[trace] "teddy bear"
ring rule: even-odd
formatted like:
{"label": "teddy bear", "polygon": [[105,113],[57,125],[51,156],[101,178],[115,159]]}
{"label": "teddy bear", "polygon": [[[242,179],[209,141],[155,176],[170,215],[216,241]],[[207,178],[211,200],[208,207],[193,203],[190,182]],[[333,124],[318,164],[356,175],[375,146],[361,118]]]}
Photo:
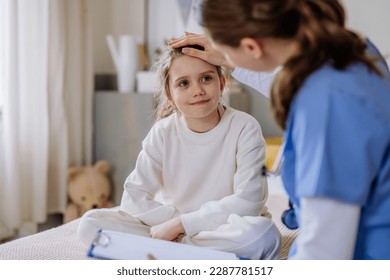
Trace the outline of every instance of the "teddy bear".
{"label": "teddy bear", "polygon": [[111,189],[111,184],[108,175],[110,168],[110,164],[104,160],[100,160],[92,166],[76,167],[70,167],[68,171],[68,187],[67,191],[68,197],[68,205],[63,217],[63,222],[66,223],[81,217],[87,210],[98,208],[110,208],[114,206],[110,199]]}

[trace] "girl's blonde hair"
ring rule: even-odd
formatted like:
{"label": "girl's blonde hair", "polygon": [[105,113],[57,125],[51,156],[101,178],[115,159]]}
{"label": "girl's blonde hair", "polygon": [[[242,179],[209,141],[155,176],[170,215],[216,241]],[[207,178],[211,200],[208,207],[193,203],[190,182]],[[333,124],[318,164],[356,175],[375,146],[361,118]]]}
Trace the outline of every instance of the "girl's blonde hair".
{"label": "girl's blonde hair", "polygon": [[[172,105],[171,100],[171,96],[169,86],[169,71],[171,66],[174,59],[180,57],[186,54],[182,54],[182,48],[177,48],[175,49],[166,45],[152,67],[152,70],[156,72],[158,78],[156,87],[154,92],[155,104],[156,104],[155,119],[157,121],[167,117],[176,112],[176,108]],[[228,82],[228,77],[230,77],[230,73],[226,68],[219,66],[215,66],[217,70],[219,77],[224,77]],[[185,46],[195,48],[201,50],[205,50],[201,47],[196,45],[197,46]],[[227,87],[225,86],[224,92],[226,92]]]}

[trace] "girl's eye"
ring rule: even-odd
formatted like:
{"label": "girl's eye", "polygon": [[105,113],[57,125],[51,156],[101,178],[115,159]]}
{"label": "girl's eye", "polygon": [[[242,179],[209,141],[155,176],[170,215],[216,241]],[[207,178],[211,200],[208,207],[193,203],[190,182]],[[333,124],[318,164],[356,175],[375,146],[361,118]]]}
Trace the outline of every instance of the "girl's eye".
{"label": "girl's eye", "polygon": [[178,86],[181,87],[185,87],[189,85],[189,82],[187,81],[183,81],[179,82]]}
{"label": "girl's eye", "polygon": [[207,75],[207,76],[202,77],[202,81],[206,82],[212,80],[212,76]]}

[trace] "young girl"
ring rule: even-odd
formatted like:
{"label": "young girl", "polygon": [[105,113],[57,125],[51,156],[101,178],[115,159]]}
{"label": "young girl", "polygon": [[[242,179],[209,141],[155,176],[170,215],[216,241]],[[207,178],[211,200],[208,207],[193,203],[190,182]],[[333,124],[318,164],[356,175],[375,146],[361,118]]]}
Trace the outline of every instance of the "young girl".
{"label": "young girl", "polygon": [[261,169],[265,162],[265,144],[259,124],[254,118],[247,114],[221,105],[221,97],[225,87],[226,79],[221,67],[217,67],[199,59],[183,55],[180,49],[166,48],[156,65],[157,72],[160,76],[158,115],[158,120],[145,139],[134,170],[126,180],[120,210],[104,209],[88,211],[82,218],[79,228],[79,234],[83,241],[90,243],[98,229],[108,229],[137,234],[165,240],[173,240],[188,244],[226,251],[233,252],[242,257],[253,259],[278,259],[280,247],[280,235],[276,227],[267,215],[266,203],[267,197],[267,181],[261,174]]}
{"label": "young girl", "polygon": [[[271,103],[277,122],[285,131],[284,163],[282,173],[284,185],[296,207],[300,229],[295,248],[291,252],[291,259],[390,259],[390,214],[390,94],[389,85],[366,52],[367,46],[362,38],[345,27],[345,12],[338,0],[255,0],[251,1],[237,0],[204,0],[199,2],[196,13],[200,23],[204,26],[217,48],[225,53],[225,57],[216,56],[222,61],[227,58],[229,64],[255,71],[270,71],[282,65],[271,90]],[[182,40],[172,44],[180,47]],[[189,42],[197,42],[195,37]]]}

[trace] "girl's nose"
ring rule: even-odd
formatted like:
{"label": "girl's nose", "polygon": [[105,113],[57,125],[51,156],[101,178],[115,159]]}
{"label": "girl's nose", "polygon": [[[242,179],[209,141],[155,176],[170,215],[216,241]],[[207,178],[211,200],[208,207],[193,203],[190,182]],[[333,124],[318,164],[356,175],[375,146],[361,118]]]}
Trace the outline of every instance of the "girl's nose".
{"label": "girl's nose", "polygon": [[201,96],[205,94],[205,92],[202,87],[201,85],[197,84],[194,85],[193,93],[194,97],[199,96]]}

